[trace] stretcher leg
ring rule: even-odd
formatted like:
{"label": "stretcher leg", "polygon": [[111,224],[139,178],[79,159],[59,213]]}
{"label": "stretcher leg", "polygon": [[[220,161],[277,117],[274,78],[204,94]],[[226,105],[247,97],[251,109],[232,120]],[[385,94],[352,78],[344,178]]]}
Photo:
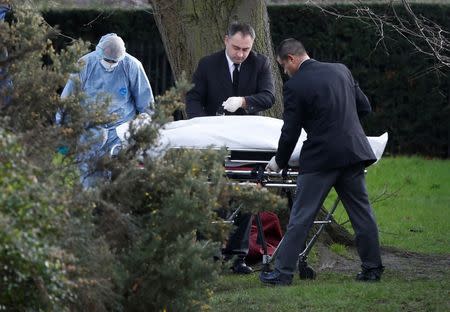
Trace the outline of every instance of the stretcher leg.
{"label": "stretcher leg", "polygon": [[263,266],[262,271],[266,272],[271,270],[269,261],[267,261],[269,256],[268,253],[267,245],[266,243],[261,220],[260,215],[258,212],[255,216],[257,225],[258,235],[259,240],[260,238],[261,245],[263,249]]}
{"label": "stretcher leg", "polygon": [[312,247],[327,224],[331,223],[331,219],[332,215],[336,209],[341,199],[337,198],[334,203],[332,208],[328,213],[323,221],[315,221],[314,224],[320,224],[320,226],[316,233],[315,233],[311,239],[307,244],[304,250],[299,255],[299,259],[301,260],[305,260],[306,262],[306,259]]}
{"label": "stretcher leg", "polygon": [[315,221],[314,224],[320,224],[320,226],[316,233],[315,233],[311,239],[306,245],[305,249],[299,254],[298,266],[299,274],[300,279],[315,279],[316,275],[315,271],[310,267],[308,266],[307,262],[307,258],[310,251],[312,247],[327,224],[331,223],[331,219],[332,215],[337,208],[340,201],[339,196],[335,201],[331,209],[328,213],[323,221]]}
{"label": "stretcher leg", "polygon": [[[299,275],[300,279],[315,279],[316,275],[315,271],[307,264],[307,258],[310,251],[327,224],[331,223],[331,218],[337,207],[341,199],[337,198],[334,203],[331,209],[326,216],[324,220],[320,221],[315,221],[314,224],[320,224],[319,228],[308,243],[306,245],[304,249],[299,255],[298,265]],[[276,257],[279,249],[278,247],[282,244],[284,237],[281,240],[279,244],[275,250],[272,256],[267,255],[267,249],[262,229],[262,225],[258,214],[257,216],[257,223],[259,234],[261,238],[264,253],[263,258],[263,271],[270,271],[270,264]]]}

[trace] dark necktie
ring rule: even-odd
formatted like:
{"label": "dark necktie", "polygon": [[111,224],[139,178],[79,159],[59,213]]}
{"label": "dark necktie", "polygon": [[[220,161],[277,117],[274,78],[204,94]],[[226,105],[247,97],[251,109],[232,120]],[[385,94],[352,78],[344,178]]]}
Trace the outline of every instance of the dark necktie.
{"label": "dark necktie", "polygon": [[233,77],[233,96],[238,96],[239,77],[239,64],[234,64]]}

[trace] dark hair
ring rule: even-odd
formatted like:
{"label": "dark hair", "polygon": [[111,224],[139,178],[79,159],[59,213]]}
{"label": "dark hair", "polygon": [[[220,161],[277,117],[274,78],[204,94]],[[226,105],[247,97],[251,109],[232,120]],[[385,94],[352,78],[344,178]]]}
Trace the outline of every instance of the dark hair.
{"label": "dark hair", "polygon": [[236,21],[236,22],[231,23],[228,28],[227,35],[230,37],[235,35],[236,33],[241,32],[243,36],[251,36],[253,40],[254,38],[255,40],[255,32],[253,28],[249,25],[245,23],[241,23]]}
{"label": "dark hair", "polygon": [[281,59],[286,59],[288,55],[288,54],[295,55],[302,55],[306,54],[306,50],[301,42],[293,38],[289,38],[284,40],[279,44],[279,45],[277,49],[277,56]]}

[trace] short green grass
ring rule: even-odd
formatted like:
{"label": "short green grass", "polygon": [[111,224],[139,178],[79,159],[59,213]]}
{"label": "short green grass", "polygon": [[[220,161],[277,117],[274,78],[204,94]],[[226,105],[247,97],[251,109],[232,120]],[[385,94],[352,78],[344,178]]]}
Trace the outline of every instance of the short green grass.
{"label": "short green grass", "polygon": [[228,275],[221,278],[211,303],[213,311],[299,311],[327,312],[332,311],[369,311],[373,312],[402,311],[450,311],[449,295],[450,283],[450,276],[444,276],[438,280],[417,279],[413,280],[397,275],[393,272],[387,272],[383,277],[383,281],[379,283],[362,283],[353,281],[352,276],[321,272],[315,281],[301,281],[296,277],[292,286],[288,287],[274,287],[262,286],[255,275],[241,277]]}
{"label": "short green grass", "polygon": [[[418,157],[385,157],[378,163],[368,168],[367,179],[367,186],[379,227],[381,244],[385,246],[391,246],[417,252],[446,254],[450,252],[450,160],[429,160]],[[340,223],[346,222],[348,218],[342,205],[340,205],[334,215],[335,219]],[[324,205],[330,208],[336,195],[333,191]],[[351,230],[350,223],[345,223],[346,227]]]}
{"label": "short green grass", "polygon": [[345,245],[335,243],[330,246],[330,250],[335,253],[344,257],[348,257],[349,255],[347,248]]}
{"label": "short green grass", "polygon": [[[256,273],[249,276],[222,275],[216,287],[211,302],[212,311],[328,311],[450,311],[450,268],[442,268],[441,272],[432,276],[419,275],[391,270],[387,267],[381,283],[362,283],[354,281],[354,273],[349,274],[320,271],[315,281],[300,281],[296,276],[291,287],[268,287],[261,284]],[[369,168],[367,176],[367,185],[379,225],[382,245],[421,253],[446,255],[450,256],[450,160],[429,160],[418,157],[385,157],[377,164]],[[336,220],[346,223],[347,217],[341,205],[335,213]],[[336,253],[345,256],[347,252],[346,248],[340,245],[332,245],[331,250]],[[337,195],[331,193],[324,206],[330,207]],[[351,230],[350,223],[344,224]],[[310,260],[314,258],[314,248]]]}

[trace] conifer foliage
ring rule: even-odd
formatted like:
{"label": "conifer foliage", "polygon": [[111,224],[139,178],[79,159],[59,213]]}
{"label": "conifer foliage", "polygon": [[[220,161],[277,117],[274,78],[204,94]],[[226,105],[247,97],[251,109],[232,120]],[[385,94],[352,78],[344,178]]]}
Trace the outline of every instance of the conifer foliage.
{"label": "conifer foliage", "polygon": [[[6,22],[0,22],[0,46],[9,56],[1,60],[0,66],[5,74],[1,78],[12,82],[12,87],[2,89],[0,97],[0,293],[0,310],[67,310],[76,300],[77,294],[105,271],[101,267],[111,254],[102,238],[95,236],[90,214],[77,189],[77,184],[73,183],[76,173],[73,161],[56,156],[56,147],[64,143],[73,147],[79,127],[67,128],[57,128],[53,123],[54,114],[61,105],[57,91],[70,71],[74,71],[77,57],[86,50],[86,44],[76,41],[72,46],[58,54],[53,50],[50,39],[53,31],[45,25],[43,19],[30,8],[24,6],[14,9],[13,14],[9,15]],[[82,267],[80,258],[101,254],[96,260],[100,269],[94,276],[88,273],[95,268]],[[73,106],[74,112],[79,109],[74,100],[64,105]],[[83,235],[72,237],[73,232],[83,230]],[[73,118],[74,124],[81,123],[81,119]]]}
{"label": "conifer foliage", "polygon": [[[5,22],[0,22],[0,48],[8,50],[8,58],[0,60],[0,67],[8,72],[2,79],[12,80],[12,88],[2,89],[0,96],[0,310],[37,311],[195,311],[208,310],[208,300],[212,294],[214,281],[221,269],[220,262],[213,261],[229,229],[216,215],[218,208],[233,210],[240,204],[243,210],[279,209],[287,204],[268,190],[232,185],[224,176],[223,163],[224,151],[161,150],[157,145],[158,129],[168,121],[169,112],[181,104],[181,96],[190,85],[182,81],[164,96],[157,99],[152,123],[142,129],[131,129],[130,144],[114,158],[106,157],[94,166],[112,172],[112,178],[93,189],[81,190],[76,159],[80,149],[77,139],[87,123],[98,122],[111,116],[102,116],[103,110],[85,112],[79,104],[84,96],[81,92],[61,102],[58,92],[70,74],[77,71],[77,59],[87,52],[88,44],[77,40],[64,50],[58,52],[53,49],[51,38],[58,33],[46,24],[40,15],[28,6],[16,6]],[[54,124],[54,115],[62,109],[69,114],[68,122],[60,126]],[[64,155],[57,153],[64,146]],[[100,108],[109,103],[98,103]]]}

